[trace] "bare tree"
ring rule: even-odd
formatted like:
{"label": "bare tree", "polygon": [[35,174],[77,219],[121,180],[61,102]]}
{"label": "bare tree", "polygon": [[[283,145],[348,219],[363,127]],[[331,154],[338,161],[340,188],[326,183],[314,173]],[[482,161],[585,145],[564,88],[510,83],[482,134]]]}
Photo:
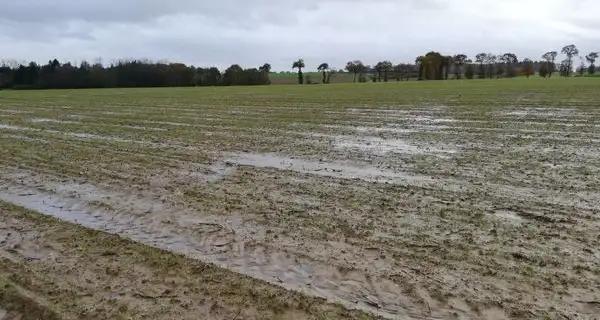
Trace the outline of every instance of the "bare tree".
{"label": "bare tree", "polygon": [[486,69],[487,75],[490,79],[494,77],[494,71],[495,65],[498,59],[496,55],[489,53],[488,53],[485,60],[487,67],[486,65]]}
{"label": "bare tree", "polygon": [[415,65],[417,66],[418,74],[418,80],[423,80],[423,73],[424,67],[423,62],[425,58],[424,56],[420,56],[415,59]]}
{"label": "bare tree", "polygon": [[444,80],[448,80],[448,77],[451,65],[453,64],[453,57],[451,56],[443,56],[442,59],[443,77]]}
{"label": "bare tree", "polygon": [[558,52],[554,51],[552,51],[545,53],[542,57],[545,61],[546,59],[547,69],[547,75],[552,78],[552,75],[556,68],[556,64],[555,62],[557,55],[558,57]]}
{"label": "bare tree", "polygon": [[567,61],[568,63],[568,67],[566,76],[570,75],[573,69],[573,57],[578,55],[579,51],[575,45],[570,45],[563,47],[563,48],[561,52],[567,56],[566,62]]}
{"label": "bare tree", "polygon": [[487,60],[487,53],[480,53],[476,55],[476,59],[475,61],[479,64],[478,77],[479,78],[484,78],[486,73],[485,71],[484,64]]}
{"label": "bare tree", "polygon": [[382,78],[382,75],[384,71],[384,62],[378,62],[374,67],[375,70],[377,74],[377,76],[375,79],[380,82],[381,82]]}
{"label": "bare tree", "polygon": [[540,64],[539,69],[539,76],[545,78],[548,76],[548,72],[549,66],[548,68],[549,64],[547,62],[543,62],[545,63]]}
{"label": "bare tree", "polygon": [[522,73],[528,78],[533,75],[535,74],[535,70],[534,66],[533,61],[527,58],[526,57],[523,61],[523,66]]}
{"label": "bare tree", "polygon": [[596,69],[595,64],[596,60],[599,56],[599,53],[597,52],[592,52],[585,57],[586,59],[590,64],[590,65],[588,68],[588,73],[592,75],[595,74]]}
{"label": "bare tree", "polygon": [[507,78],[508,77],[514,77],[516,76],[516,72],[514,66],[514,65],[518,63],[518,59],[516,55],[513,53],[505,53],[500,57],[500,61],[505,64],[506,68],[505,68]]}
{"label": "bare tree", "polygon": [[393,67],[393,72],[394,70],[396,80],[399,81],[404,80],[409,81],[411,73],[411,72],[415,72],[414,71],[415,66],[410,64],[399,64]]}
{"label": "bare tree", "polygon": [[465,54],[456,54],[452,59],[454,67],[455,80],[456,79],[460,79],[464,70],[462,70],[468,58]]}
{"label": "bare tree", "polygon": [[389,74],[392,70],[393,72],[393,64],[389,61],[383,61],[381,66],[384,76],[384,81],[387,82],[388,82],[389,78]]}
{"label": "bare tree", "polygon": [[559,69],[560,75],[564,77],[568,77],[572,70],[570,70],[571,66],[570,65],[571,62],[566,59],[560,63]]}
{"label": "bare tree", "polygon": [[583,76],[585,74],[586,70],[586,68],[584,60],[585,60],[584,57],[579,57],[580,61],[580,64],[578,68],[577,69],[577,73],[580,75],[578,76]]}
{"label": "bare tree", "polygon": [[356,82],[358,74],[362,74],[364,72],[366,68],[364,64],[359,60],[354,60],[356,61],[352,61],[348,62],[345,69],[349,72],[353,73],[354,75],[353,82]]}

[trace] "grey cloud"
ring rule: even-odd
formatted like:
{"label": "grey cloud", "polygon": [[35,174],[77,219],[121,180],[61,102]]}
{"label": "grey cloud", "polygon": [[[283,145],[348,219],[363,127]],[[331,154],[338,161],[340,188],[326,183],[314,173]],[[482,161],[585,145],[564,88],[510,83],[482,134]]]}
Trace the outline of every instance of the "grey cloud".
{"label": "grey cloud", "polygon": [[[92,0],[84,1],[62,0],[47,1],[43,0],[21,0],[9,4],[5,4],[0,12],[0,19],[19,21],[43,21],[58,22],[66,20],[81,20],[99,22],[136,22],[155,19],[162,17],[181,13],[240,20],[248,19],[261,20],[278,15],[288,16],[299,10],[317,10],[320,3],[333,1],[332,0],[318,1],[313,0],[301,1],[282,0],[278,1],[263,0],[249,1],[228,0],[212,1],[178,0],[169,1],[159,0]],[[345,2],[358,2],[362,0],[351,0]]]}
{"label": "grey cloud", "polygon": [[5,3],[0,13],[0,51],[3,58],[32,59],[43,62],[51,58],[78,60],[104,57],[106,62],[119,58],[135,57],[179,61],[200,65],[216,65],[222,67],[235,63],[252,66],[270,61],[277,70],[290,70],[290,60],[303,56],[311,67],[325,61],[340,68],[349,59],[361,59],[370,64],[382,59],[390,59],[395,62],[413,61],[415,56],[430,50],[437,50],[448,54],[462,52],[473,55],[478,52],[515,51],[519,56],[536,58],[546,51],[570,43],[577,43],[583,52],[599,50],[600,36],[597,14],[600,10],[600,3],[594,0],[582,0],[575,3],[569,0],[506,0],[501,2],[489,0],[259,0],[252,1],[232,0],[209,1],[187,0],[170,1],[156,0],[57,0],[53,1],[22,0]]}

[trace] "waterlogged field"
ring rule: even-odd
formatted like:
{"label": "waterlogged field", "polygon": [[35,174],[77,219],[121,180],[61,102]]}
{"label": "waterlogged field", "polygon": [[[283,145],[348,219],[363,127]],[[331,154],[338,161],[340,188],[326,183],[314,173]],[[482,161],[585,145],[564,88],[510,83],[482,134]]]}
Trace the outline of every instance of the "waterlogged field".
{"label": "waterlogged field", "polygon": [[[19,312],[25,303],[59,317],[197,318],[199,314],[210,319],[276,318],[285,319],[380,318],[393,319],[481,319],[540,318],[594,319],[600,312],[600,79],[578,79],[421,82],[185,89],[126,89],[58,91],[2,91],[0,99],[0,280],[10,293],[0,293],[0,313]],[[35,212],[61,219],[50,221]]]}

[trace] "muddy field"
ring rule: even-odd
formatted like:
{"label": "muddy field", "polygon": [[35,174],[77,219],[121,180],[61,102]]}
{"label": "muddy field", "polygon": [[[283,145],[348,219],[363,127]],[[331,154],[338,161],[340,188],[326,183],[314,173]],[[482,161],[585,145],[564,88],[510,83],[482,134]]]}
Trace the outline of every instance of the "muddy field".
{"label": "muddy field", "polygon": [[[211,269],[210,277],[229,279],[219,287],[198,285],[214,301],[218,300],[224,311],[211,314],[213,318],[280,318],[284,319],[370,317],[393,319],[597,319],[600,311],[600,79],[542,80],[524,80],[312,86],[280,86],[249,88],[155,89],[0,92],[0,201],[4,202],[0,227],[0,281],[14,283],[54,282],[73,293],[74,279],[40,271],[55,268],[77,268],[73,257],[55,262],[46,248],[31,247],[33,239],[51,237],[42,229],[48,222],[13,205],[98,231],[97,238],[113,234],[136,243],[135,259],[121,251],[106,258],[96,252],[112,248],[81,237],[99,258],[95,268],[110,268],[124,254],[131,268],[146,268],[144,253],[156,259],[174,253],[180,264],[209,263],[221,268]],[[131,312],[122,314],[138,319],[144,315],[134,279],[112,300]],[[59,247],[72,245],[73,233],[87,231],[53,221],[65,240],[53,233],[50,242]],[[89,284],[84,289],[100,291],[78,303],[95,305],[115,292],[108,286]],[[241,290],[237,299],[218,290],[234,290],[240,281],[256,281],[256,293]],[[169,287],[194,310],[208,304],[197,304],[179,285]],[[51,308],[56,301],[45,287],[28,288]],[[178,304],[165,303],[164,314],[185,315]],[[270,309],[265,296],[290,294],[289,303],[280,298]],[[198,283],[195,273],[178,274],[179,283]],[[56,314],[67,318],[69,308],[58,304]],[[0,300],[0,317],[10,309],[5,300]],[[356,311],[351,314],[314,296]],[[34,270],[21,275],[15,265]],[[147,272],[148,281],[156,280],[156,274]],[[17,234],[23,243],[14,249]],[[120,310],[107,308],[114,317]]]}

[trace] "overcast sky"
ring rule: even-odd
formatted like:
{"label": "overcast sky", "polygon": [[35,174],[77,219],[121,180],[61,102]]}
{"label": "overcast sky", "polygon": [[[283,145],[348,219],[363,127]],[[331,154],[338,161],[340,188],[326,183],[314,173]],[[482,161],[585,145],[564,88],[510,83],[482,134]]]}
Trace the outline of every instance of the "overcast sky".
{"label": "overcast sky", "polygon": [[86,60],[93,62],[100,56],[105,64],[120,58],[144,58],[209,66],[225,67],[235,62],[248,67],[270,62],[276,70],[290,70],[292,60],[303,57],[308,67],[313,69],[322,62],[329,62],[332,66],[342,68],[349,59],[360,59],[369,64],[388,58],[395,63],[413,61],[416,56],[434,50],[447,54],[464,53],[472,56],[479,52],[505,53],[514,51],[520,58],[527,57],[537,59],[546,51],[559,50],[563,45],[575,43],[583,53],[600,50],[600,0],[302,0],[168,0],[17,0],[4,2],[0,11],[0,59],[34,60],[44,62],[54,57],[75,62]]}

